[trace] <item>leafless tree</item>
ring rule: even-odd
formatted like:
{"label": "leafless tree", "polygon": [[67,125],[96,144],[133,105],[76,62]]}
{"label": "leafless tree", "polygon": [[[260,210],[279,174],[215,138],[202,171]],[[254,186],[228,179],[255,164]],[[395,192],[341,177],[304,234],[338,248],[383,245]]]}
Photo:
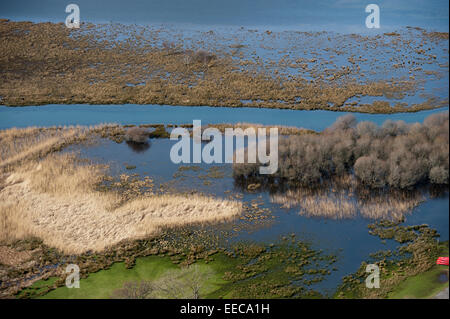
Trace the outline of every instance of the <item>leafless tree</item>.
{"label": "leafless tree", "polygon": [[[423,124],[418,123],[408,124],[402,121],[387,121],[380,127],[370,122],[362,122],[357,125],[354,116],[347,115],[338,119],[331,127],[320,134],[302,135],[279,139],[279,169],[275,175],[269,177],[273,180],[280,178],[297,185],[308,186],[315,186],[324,180],[334,175],[340,176],[353,173],[367,186],[377,188],[388,186],[401,189],[410,188],[421,183],[449,184],[449,112],[437,113],[426,118]],[[233,164],[233,177],[244,180],[251,178],[267,179],[269,176],[259,176],[257,169],[258,164]]]}
{"label": "leafless tree", "polygon": [[184,267],[180,270],[172,270],[168,272],[162,277],[154,283],[156,288],[156,292],[164,297],[174,299],[198,299],[201,297],[200,292],[212,275],[214,273],[208,268],[203,270],[202,271],[198,265],[192,265]]}
{"label": "leafless tree", "polygon": [[147,281],[135,281],[129,282],[124,283],[123,287],[114,291],[111,298],[116,299],[146,299],[150,298],[155,288],[151,282]]}

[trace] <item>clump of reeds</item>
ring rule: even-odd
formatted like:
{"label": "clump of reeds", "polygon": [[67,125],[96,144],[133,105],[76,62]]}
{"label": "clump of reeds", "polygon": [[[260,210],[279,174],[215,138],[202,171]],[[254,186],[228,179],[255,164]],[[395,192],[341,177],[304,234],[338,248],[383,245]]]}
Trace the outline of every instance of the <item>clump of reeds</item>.
{"label": "clump of reeds", "polygon": [[0,192],[0,241],[29,236],[41,238],[48,245],[69,253],[78,253],[88,250],[100,251],[123,240],[151,236],[166,228],[192,224],[199,224],[224,221],[235,217],[241,212],[242,203],[232,200],[225,200],[199,195],[168,195],[138,194],[124,198],[121,192],[98,190],[99,183],[105,174],[104,167],[80,161],[72,154],[52,154],[39,161],[31,160],[5,175]]}
{"label": "clump of reeds", "polygon": [[49,153],[60,150],[67,145],[77,142],[86,140],[89,128],[77,126],[71,126],[67,127],[59,127],[41,128],[37,127],[19,128],[14,128],[0,131],[0,169],[4,169],[8,167],[30,159],[36,159],[44,156]]}
{"label": "clump of reeds", "polygon": [[155,127],[155,130],[149,133],[149,137],[152,138],[169,138],[170,136],[169,132],[167,132],[164,126],[165,125],[163,125]]}
{"label": "clump of reeds", "polygon": [[193,58],[195,62],[200,63],[207,64],[209,63],[217,57],[215,55],[204,50],[197,50],[197,51],[193,53]]}

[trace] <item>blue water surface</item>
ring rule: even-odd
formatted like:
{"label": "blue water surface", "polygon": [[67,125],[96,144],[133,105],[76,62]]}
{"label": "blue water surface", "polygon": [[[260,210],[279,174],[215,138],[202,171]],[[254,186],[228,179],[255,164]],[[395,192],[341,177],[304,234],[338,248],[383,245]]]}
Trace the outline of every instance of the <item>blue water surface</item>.
{"label": "blue water surface", "polygon": [[[267,125],[280,125],[301,127],[316,130],[322,130],[329,126],[339,117],[351,113],[347,112],[337,112],[321,110],[310,111],[306,110],[291,110],[242,107],[238,108],[201,106],[201,107],[186,106],[134,105],[74,105],[52,105],[17,107],[0,107],[0,129],[15,127],[40,126],[42,127],[72,125],[95,125],[103,123],[134,124],[158,123],[165,124],[188,124],[195,120],[201,120],[204,124],[223,123],[237,123],[241,122],[256,123]],[[388,119],[396,121],[402,120],[408,123],[421,122],[429,115],[440,112],[448,111],[448,107],[412,113],[376,114],[352,113],[358,121],[372,121],[380,125]]]}

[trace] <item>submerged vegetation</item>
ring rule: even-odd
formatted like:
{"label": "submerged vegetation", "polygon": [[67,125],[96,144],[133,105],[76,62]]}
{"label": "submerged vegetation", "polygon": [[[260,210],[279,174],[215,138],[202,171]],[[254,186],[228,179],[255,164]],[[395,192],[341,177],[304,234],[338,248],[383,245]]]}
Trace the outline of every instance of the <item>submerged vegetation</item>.
{"label": "submerged vegetation", "polygon": [[[426,225],[408,226],[399,225],[401,222],[394,222],[383,221],[369,225],[370,233],[384,239],[391,239],[404,244],[394,251],[382,251],[372,254],[371,260],[362,263],[361,266],[356,273],[344,277],[342,283],[338,288],[335,297],[340,298],[387,298],[396,295],[399,285],[406,279],[425,272],[434,267],[436,258],[441,254],[448,255],[448,241],[440,244],[436,239],[439,235],[432,229]],[[380,287],[376,289],[370,289],[366,287],[365,281],[367,277],[366,267],[369,263],[377,265],[380,269]],[[433,282],[428,284],[432,286]]]}
{"label": "submerged vegetation", "polygon": [[[125,141],[139,148],[148,143],[151,132],[170,134],[165,130],[178,125],[145,124],[140,126],[108,124],[91,127],[61,127],[0,130],[0,295],[23,298],[46,297],[104,297],[124,298],[144,294],[146,298],[192,296],[191,270],[198,266],[202,275],[212,276],[194,290],[199,298],[312,298],[329,297],[317,292],[314,285],[333,273],[336,256],[328,255],[290,234],[275,243],[236,242],[231,239],[239,232],[249,232],[274,223],[275,216],[259,196],[247,202],[242,200],[245,194],[254,194],[269,189],[271,201],[288,208],[298,206],[300,215],[335,219],[352,217],[359,213],[365,218],[390,220],[369,225],[370,233],[384,240],[394,239],[402,245],[398,250],[377,253],[372,257],[382,270],[383,289],[369,291],[364,287],[365,263],[355,275],[346,277],[335,296],[339,298],[389,298],[404,280],[430,270],[442,245],[435,240],[437,233],[425,225],[403,226],[398,223],[433,191],[429,184],[448,186],[448,112],[430,116],[421,124],[406,124],[402,122],[387,122],[379,127],[367,122],[357,123],[350,117],[341,118],[323,133],[281,126],[285,136],[280,139],[280,172],[294,174],[276,178],[274,182],[251,173],[244,176],[236,173],[252,172],[251,167],[238,165],[234,167],[235,186],[243,187],[237,195],[225,189],[226,199],[191,191],[167,190],[156,186],[153,177],[123,174],[109,177],[108,167],[81,158],[69,150],[63,153],[58,152],[75,143],[96,144],[100,136],[121,143]],[[176,180],[201,181],[206,187],[228,176],[230,171],[221,166],[202,167],[195,166],[180,166],[172,177]],[[79,264],[86,290],[70,290],[64,287],[64,265],[69,262]],[[384,181],[376,175],[381,171],[371,170],[368,179],[356,167],[359,159],[365,157],[376,159],[388,168]],[[142,278],[136,269],[145,258],[154,258],[149,269],[161,263],[161,270]],[[121,279],[98,290],[96,280],[118,275]],[[232,127],[263,127],[256,124],[240,123]],[[125,169],[136,169],[134,165],[124,163]],[[213,124],[221,131],[225,125]],[[425,171],[420,179],[418,171]],[[416,176],[410,176],[413,167]],[[303,174],[310,174],[303,180]]]}
{"label": "submerged vegetation", "polygon": [[[93,254],[89,252],[75,256],[54,255],[46,257],[48,264],[61,259],[80,264],[82,283],[80,289],[67,289],[64,285],[63,274],[57,271],[64,266],[60,264],[45,273],[45,280],[38,281],[30,287],[18,291],[17,297],[22,298],[38,297],[61,298],[73,297],[102,298],[185,298],[189,297],[208,298],[317,298],[323,296],[313,289],[313,285],[325,279],[331,272],[330,266],[336,262],[336,256],[312,249],[309,244],[299,241],[292,235],[269,245],[260,243],[242,242],[231,245],[226,248],[217,247],[213,249],[197,244],[193,234],[182,233],[195,241],[177,248],[177,241],[168,241],[164,237],[131,242],[127,244],[113,247],[102,253]],[[112,275],[116,280],[106,280],[107,284],[100,290],[95,283],[98,277],[103,282]],[[41,247],[45,251],[49,248]]]}
{"label": "submerged vegetation", "polygon": [[[330,34],[325,32],[263,32],[242,29],[228,40],[215,33],[211,44],[203,40],[195,37],[188,46],[179,35],[151,26],[82,23],[80,29],[68,29],[61,23],[14,22],[2,18],[0,25],[2,44],[0,48],[0,67],[2,74],[0,85],[1,104],[11,106],[53,104],[127,104],[204,105],[238,107],[242,106],[315,110],[319,109],[373,113],[414,112],[448,105],[448,96],[437,96],[431,91],[424,91],[423,84],[429,81],[438,81],[448,73],[448,65],[442,58],[448,45],[448,35],[437,36],[424,30],[406,29],[393,39],[390,35],[367,36]],[[414,103],[403,102],[403,98],[414,95],[419,96]],[[236,47],[237,36],[250,43]],[[270,47],[285,42],[288,47]],[[391,78],[386,78],[385,71],[390,70]],[[263,46],[251,43],[256,38]]]}

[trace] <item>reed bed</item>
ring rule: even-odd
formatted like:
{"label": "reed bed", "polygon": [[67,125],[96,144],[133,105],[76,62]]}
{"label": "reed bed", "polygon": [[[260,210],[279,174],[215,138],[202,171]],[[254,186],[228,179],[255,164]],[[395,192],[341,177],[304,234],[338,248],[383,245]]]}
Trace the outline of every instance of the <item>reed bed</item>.
{"label": "reed bed", "polygon": [[6,130],[0,130],[0,169],[4,170],[8,167],[30,159],[36,159],[44,156],[53,151],[59,150],[66,145],[86,139],[89,128],[78,126],[70,126],[66,127],[61,127],[41,128],[37,127],[19,128],[13,128]]}
{"label": "reed bed", "polygon": [[208,124],[207,127],[216,128],[224,134],[226,128],[234,128],[232,129],[240,128],[245,131],[248,128],[253,128],[257,134],[257,128],[266,128],[267,132],[268,132],[270,128],[278,128],[278,135],[293,135],[314,134],[318,133],[313,130],[291,126],[273,125],[266,125],[254,123],[239,122],[233,124],[229,123],[213,124]]}
{"label": "reed bed", "polygon": [[90,250],[99,251],[125,240],[151,236],[166,228],[192,224],[203,224],[230,220],[241,212],[242,207],[240,202],[197,195],[146,195],[138,196],[124,202],[120,192],[112,192],[98,191],[97,187],[105,173],[105,167],[82,162],[74,154],[62,154],[54,153],[41,160],[31,160],[3,176],[0,191],[0,241],[9,241],[29,237],[39,237],[46,244],[67,253],[80,253]]}
{"label": "reed bed", "polygon": [[[251,45],[245,50],[229,50],[216,45],[224,35],[216,31],[206,43],[203,33],[193,32],[189,50],[174,32],[150,26],[126,26],[122,24],[100,24],[82,23],[80,29],[72,30],[59,23],[16,22],[0,18],[0,32],[2,39],[0,50],[0,67],[2,74],[0,85],[0,104],[15,106],[22,105],[67,104],[81,103],[96,104],[161,104],[194,106],[199,105],[238,107],[258,107],[290,109],[346,111],[374,113],[414,112],[448,105],[448,101],[427,90],[423,92],[422,84],[429,69],[435,70],[440,77],[449,71],[445,68],[446,37],[411,29],[401,33],[394,42],[389,35],[363,36],[328,34],[327,48],[323,46],[324,32],[265,32],[248,37],[269,43],[275,38],[284,39],[278,43],[290,43],[269,49],[275,51],[281,50],[286,52],[279,57],[249,54],[257,47]],[[429,98],[422,103],[410,104],[400,102],[393,104],[388,98],[425,93]],[[169,32],[172,43],[159,45],[162,33]],[[363,96],[379,97],[370,104],[363,102]],[[364,57],[359,56],[360,45],[373,48],[365,51]],[[390,77],[381,79],[388,70]],[[427,68],[419,67],[425,63],[430,64]],[[404,72],[409,72],[410,77],[404,78]],[[386,50],[392,51],[392,55],[385,55]],[[424,50],[424,43],[432,50]]]}

